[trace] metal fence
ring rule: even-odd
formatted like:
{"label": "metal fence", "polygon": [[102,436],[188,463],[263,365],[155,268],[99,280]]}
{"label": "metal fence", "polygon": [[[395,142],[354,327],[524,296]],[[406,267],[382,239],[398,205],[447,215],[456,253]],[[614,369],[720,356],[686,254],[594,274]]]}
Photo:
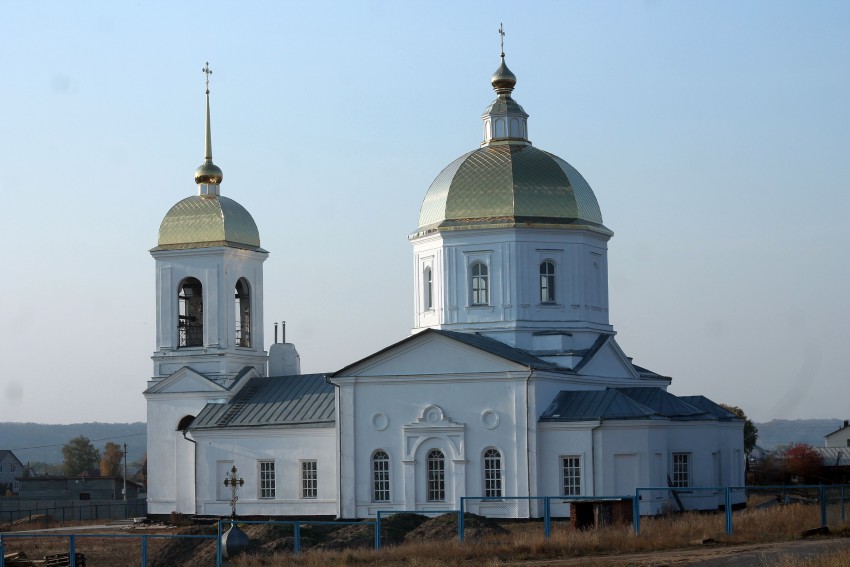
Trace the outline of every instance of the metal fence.
{"label": "metal fence", "polygon": [[107,520],[124,519],[135,517],[145,516],[147,512],[147,504],[145,499],[131,499],[126,501],[83,501],[70,504],[55,504],[51,506],[35,507],[0,510],[0,524],[12,524],[17,521],[25,520],[29,523],[43,523],[47,527],[51,519],[55,521],[82,521],[103,519]]}
{"label": "metal fence", "polygon": [[222,565],[222,544],[223,526],[230,526],[235,524],[250,525],[284,525],[293,527],[293,550],[295,554],[301,554],[301,527],[307,525],[330,525],[337,526],[348,525],[369,526],[375,530],[375,536],[376,546],[378,548],[377,523],[364,521],[314,521],[310,520],[296,521],[277,521],[273,520],[261,521],[250,521],[230,520],[218,520],[217,525],[218,534],[216,555],[217,559],[217,566]]}
{"label": "metal fence", "polygon": [[[148,544],[150,540],[159,539],[204,539],[209,540],[214,539],[216,535],[185,535],[163,534],[68,534],[1,533],[0,538],[0,567],[5,567],[6,544],[9,540],[18,539],[67,539],[68,558],[70,567],[77,567],[78,541],[88,539],[139,540],[139,555],[141,567],[147,567]],[[219,554],[216,565],[220,567],[222,563]]]}

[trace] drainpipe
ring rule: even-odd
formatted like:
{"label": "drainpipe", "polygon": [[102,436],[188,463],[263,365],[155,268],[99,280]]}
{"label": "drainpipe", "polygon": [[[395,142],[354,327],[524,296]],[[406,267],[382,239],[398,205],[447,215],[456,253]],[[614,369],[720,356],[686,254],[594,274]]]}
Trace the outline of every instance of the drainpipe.
{"label": "drainpipe", "polygon": [[190,442],[194,445],[193,458],[193,485],[195,515],[198,513],[198,508],[197,501],[198,503],[197,486],[197,442],[194,440],[187,437],[187,429],[182,430],[182,434],[185,440]]}
{"label": "drainpipe", "polygon": [[[533,418],[531,412],[530,387],[530,381],[534,373],[534,369],[530,366],[528,367],[529,373],[526,379],[526,428],[525,426],[526,434],[526,470],[527,480],[528,496],[532,496],[531,491],[531,467],[529,462],[530,442],[530,433],[532,421]],[[528,501],[528,512],[531,516],[531,498]],[[533,496],[537,496],[536,492]],[[535,456],[537,453],[535,449]]]}
{"label": "drainpipe", "polygon": [[338,455],[337,456],[337,479],[338,485],[337,504],[338,510],[337,519],[341,519],[342,495],[342,448],[341,437],[342,435],[340,413],[341,406],[339,402],[340,398],[340,386],[332,382],[326,373],[324,380],[332,385],[337,389],[337,393],[335,397],[336,416],[337,446]]}

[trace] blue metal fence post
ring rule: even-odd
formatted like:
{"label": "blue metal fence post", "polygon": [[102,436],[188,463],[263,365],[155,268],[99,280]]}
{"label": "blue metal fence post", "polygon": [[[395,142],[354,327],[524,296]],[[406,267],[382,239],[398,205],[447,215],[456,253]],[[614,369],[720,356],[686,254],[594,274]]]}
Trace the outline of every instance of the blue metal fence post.
{"label": "blue metal fence post", "polygon": [[821,527],[826,527],[828,523],[827,522],[827,515],[826,492],[825,485],[821,484],[819,488],[820,495],[821,513]]}
{"label": "blue metal fence post", "polygon": [[635,493],[633,505],[633,522],[635,536],[640,534],[640,508],[639,510],[640,502],[640,488],[636,488]]}
{"label": "blue metal fence post", "polygon": [[381,511],[377,511],[376,517],[375,534],[375,549],[378,550],[381,548]]}
{"label": "blue metal fence post", "polygon": [[70,559],[69,566],[72,567],[76,567],[76,560],[75,539],[75,535],[71,534],[73,535],[69,535],[69,561]]}
{"label": "blue metal fence post", "polygon": [[216,551],[216,567],[221,567],[222,563],[222,547],[221,543],[222,537],[222,521],[220,518],[217,522],[217,528]]}
{"label": "blue metal fence post", "polygon": [[726,534],[731,536],[733,532],[732,514],[731,495],[731,488],[727,486],[725,489],[725,507],[726,529]]}
{"label": "blue metal fence post", "polygon": [[550,497],[544,497],[544,530],[545,538],[549,539],[551,532],[551,501]]}
{"label": "blue metal fence post", "polygon": [[294,527],[294,540],[295,538],[294,547],[294,554],[300,554],[301,550],[300,524],[300,521],[296,521]]}
{"label": "blue metal fence post", "polygon": [[464,542],[464,521],[465,497],[461,497],[460,502],[460,507],[458,521],[458,537],[459,541]]}
{"label": "blue metal fence post", "polygon": [[146,535],[142,535],[141,540],[141,567],[147,567],[147,545],[148,541]]}

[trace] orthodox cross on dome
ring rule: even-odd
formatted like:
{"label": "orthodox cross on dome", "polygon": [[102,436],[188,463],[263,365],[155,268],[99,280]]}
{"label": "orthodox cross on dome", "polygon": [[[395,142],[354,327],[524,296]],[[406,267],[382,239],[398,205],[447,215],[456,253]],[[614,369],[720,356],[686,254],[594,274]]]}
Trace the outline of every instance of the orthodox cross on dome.
{"label": "orthodox cross on dome", "polygon": [[237,490],[244,485],[244,479],[238,476],[237,469],[234,465],[229,473],[224,480],[224,486],[231,488],[232,496],[230,503],[232,512],[231,517],[232,519],[236,519],[236,504],[238,500]]}
{"label": "orthodox cross on dome", "polygon": [[206,94],[209,94],[209,83],[210,75],[214,72],[209,68],[209,64],[207,61],[204,68],[202,68],[202,72],[206,75]]}
{"label": "orthodox cross on dome", "polygon": [[503,58],[505,57],[504,48],[504,40],[505,34],[502,23],[500,23],[499,34],[500,34],[501,52],[501,57]]}

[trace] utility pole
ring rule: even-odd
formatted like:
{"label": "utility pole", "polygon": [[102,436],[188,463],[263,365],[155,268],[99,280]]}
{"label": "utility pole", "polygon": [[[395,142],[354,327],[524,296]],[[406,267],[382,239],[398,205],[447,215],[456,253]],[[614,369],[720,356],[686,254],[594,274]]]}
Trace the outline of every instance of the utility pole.
{"label": "utility pole", "polygon": [[123,477],[123,499],[126,503],[127,499],[127,446],[126,441],[123,445],[124,472]]}

